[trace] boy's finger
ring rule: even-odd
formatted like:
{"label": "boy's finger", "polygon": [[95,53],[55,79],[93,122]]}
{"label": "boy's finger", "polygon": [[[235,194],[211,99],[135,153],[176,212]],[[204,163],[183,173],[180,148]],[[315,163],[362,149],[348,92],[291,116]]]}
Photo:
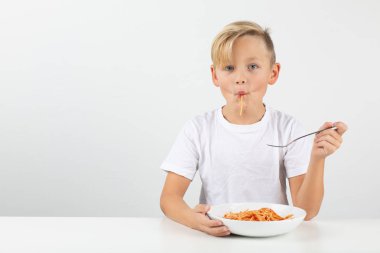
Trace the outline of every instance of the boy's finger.
{"label": "boy's finger", "polygon": [[203,227],[203,231],[211,235],[216,236],[226,236],[230,234],[230,233],[229,229],[225,226],[215,227],[212,228],[205,226]]}
{"label": "boy's finger", "polygon": [[325,131],[319,133],[319,134],[316,135],[316,139],[321,138],[323,136],[331,136],[340,142],[344,141],[343,140],[341,136],[336,130],[330,129]]}
{"label": "boy's finger", "polygon": [[224,225],[222,224],[224,223],[218,220],[215,220],[211,219],[207,216],[203,214],[199,213],[198,215],[200,215],[199,217],[199,221],[203,226],[212,227],[216,227]]}
{"label": "boy's finger", "polygon": [[210,210],[210,206],[204,204],[200,204],[196,206],[193,210],[196,212],[201,213],[205,213]]}
{"label": "boy's finger", "polygon": [[326,135],[316,138],[315,142],[318,144],[319,143],[323,141],[325,141],[329,143],[334,146],[339,148],[341,144],[341,142],[335,138],[330,135]]}
{"label": "boy's finger", "polygon": [[338,147],[333,144],[329,142],[324,140],[325,141],[323,141],[316,143],[316,145],[318,148],[322,148],[325,151],[326,155],[329,155],[335,152],[339,147]]}
{"label": "boy's finger", "polygon": [[326,122],[318,129],[321,130],[322,130],[333,126],[333,122]]}
{"label": "boy's finger", "polygon": [[211,220],[207,218],[203,223],[203,225],[207,226],[208,227],[214,227],[223,226],[223,223],[221,221],[217,220]]}
{"label": "boy's finger", "polygon": [[334,124],[337,128],[336,132],[337,131],[340,135],[342,135],[347,131],[348,127],[345,123],[341,122],[335,122]]}

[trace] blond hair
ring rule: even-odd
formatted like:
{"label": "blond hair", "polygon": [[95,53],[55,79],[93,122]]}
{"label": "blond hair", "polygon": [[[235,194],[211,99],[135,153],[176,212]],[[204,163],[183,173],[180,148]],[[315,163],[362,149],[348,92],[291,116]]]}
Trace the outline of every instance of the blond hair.
{"label": "blond hair", "polygon": [[232,56],[232,48],[234,43],[236,39],[244,35],[250,35],[257,36],[260,38],[262,38],[270,54],[270,59],[271,67],[276,61],[276,57],[273,43],[271,38],[269,34],[269,28],[263,29],[261,26],[254,22],[246,21],[238,21],[229,24],[225,26],[221,32],[215,37],[212,43],[211,54],[212,61],[215,67],[222,66],[227,64],[231,62]]}

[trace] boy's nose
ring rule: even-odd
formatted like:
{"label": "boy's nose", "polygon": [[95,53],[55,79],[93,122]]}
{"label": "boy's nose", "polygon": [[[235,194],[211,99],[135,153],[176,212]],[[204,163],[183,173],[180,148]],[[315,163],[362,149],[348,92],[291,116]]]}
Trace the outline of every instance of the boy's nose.
{"label": "boy's nose", "polygon": [[236,74],[235,78],[235,82],[237,85],[242,84],[248,83],[247,82],[246,77],[244,73],[240,73],[240,72]]}
{"label": "boy's nose", "polygon": [[239,80],[241,81],[236,81],[236,84],[243,84],[247,82],[244,80]]}

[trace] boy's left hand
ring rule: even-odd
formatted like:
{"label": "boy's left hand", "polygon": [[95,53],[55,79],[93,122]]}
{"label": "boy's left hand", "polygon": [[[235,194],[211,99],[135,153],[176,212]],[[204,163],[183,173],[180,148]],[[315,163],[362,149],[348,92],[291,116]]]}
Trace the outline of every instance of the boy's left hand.
{"label": "boy's left hand", "polygon": [[316,158],[323,159],[332,154],[339,148],[343,141],[342,136],[347,130],[347,125],[342,122],[337,122],[333,123],[331,122],[327,122],[319,129],[321,130],[329,127],[336,126],[337,128],[336,130],[330,129],[323,131],[316,135],[314,141],[312,151],[312,157]]}

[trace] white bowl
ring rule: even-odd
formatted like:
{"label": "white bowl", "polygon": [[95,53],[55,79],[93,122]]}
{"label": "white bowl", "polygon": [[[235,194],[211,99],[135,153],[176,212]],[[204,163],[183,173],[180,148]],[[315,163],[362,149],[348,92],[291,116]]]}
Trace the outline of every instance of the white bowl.
{"label": "white bowl", "polygon": [[[287,205],[267,203],[230,203],[232,204],[213,205],[208,212],[209,217],[213,219],[222,221],[229,229],[231,233],[239,235],[254,237],[265,237],[278,235],[290,232],[302,223],[307,213],[303,209],[296,207]],[[292,218],[286,220],[276,221],[246,221],[234,220],[223,218],[224,214],[230,212],[238,212],[248,210],[257,210],[264,207],[271,208],[278,214],[283,217],[289,214],[293,214]]]}

